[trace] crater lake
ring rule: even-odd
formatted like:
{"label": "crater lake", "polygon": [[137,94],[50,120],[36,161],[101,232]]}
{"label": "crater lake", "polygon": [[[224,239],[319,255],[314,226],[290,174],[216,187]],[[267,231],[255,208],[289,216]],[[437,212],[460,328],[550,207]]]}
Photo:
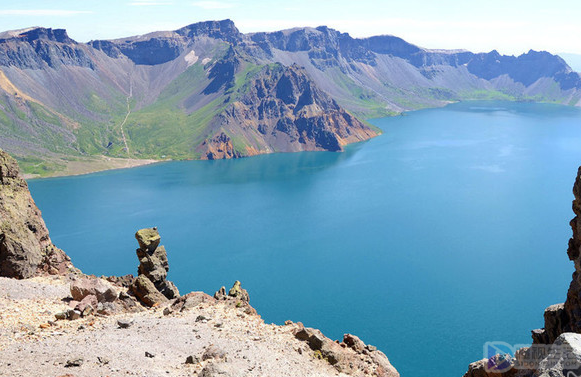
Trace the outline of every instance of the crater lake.
{"label": "crater lake", "polygon": [[566,254],[570,230],[572,187],[581,159],[581,109],[547,104],[500,102],[464,102],[437,109],[430,109],[369,121],[385,133],[367,142],[347,146],[344,153],[316,152],[265,155],[235,160],[166,162],[144,167],[79,176],[28,181],[32,194],[43,214],[54,243],[68,253],[75,265],[91,275],[135,275],[137,266],[135,233],[139,228],[157,226],[168,252],[170,275],[182,294],[198,289],[211,294],[239,279],[250,294],[250,302],[265,321],[280,324],[289,319],[319,329],[335,340],[350,332],[383,351],[403,377],[462,376],[469,363],[483,358],[484,342],[531,343],[530,330],[542,327],[544,308],[563,301],[574,269]]}

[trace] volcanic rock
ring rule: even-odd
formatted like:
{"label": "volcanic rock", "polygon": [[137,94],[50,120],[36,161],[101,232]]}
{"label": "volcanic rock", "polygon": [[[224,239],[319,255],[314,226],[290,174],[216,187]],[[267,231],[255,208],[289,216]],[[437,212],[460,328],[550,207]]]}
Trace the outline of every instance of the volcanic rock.
{"label": "volcanic rock", "polygon": [[130,288],[132,293],[144,304],[150,307],[167,301],[168,300],[155,286],[145,275],[139,275],[135,280],[133,284]]}
{"label": "volcanic rock", "polygon": [[297,339],[306,342],[309,347],[314,353],[315,357],[325,360],[330,364],[334,366],[337,371],[352,375],[356,375],[369,374],[369,367],[373,366],[373,375],[383,377],[399,377],[399,374],[389,361],[385,354],[373,347],[365,345],[358,337],[348,334],[344,335],[344,341],[340,343],[332,340],[324,336],[320,330],[305,327],[299,325],[293,332]]}
{"label": "volcanic rock", "polygon": [[65,274],[73,267],[69,257],[61,250],[55,247],[50,240],[49,233],[38,209],[31,196],[26,182],[20,175],[16,160],[0,149],[0,276],[23,279],[43,274]]}
{"label": "volcanic rock", "polygon": [[71,294],[74,300],[81,302],[86,296],[95,296],[98,302],[113,302],[118,298],[118,294],[113,287],[101,279],[94,277],[82,277],[73,281],[70,286]]}
{"label": "volcanic rock", "polygon": [[238,308],[243,308],[247,314],[252,315],[257,314],[256,310],[249,304],[249,295],[247,291],[241,287],[240,281],[236,281],[226,295],[226,289],[223,285],[214,295],[214,299],[220,301],[224,301],[227,305]]}
{"label": "volcanic rock", "polygon": [[135,251],[138,257],[140,262],[138,269],[138,276],[129,289],[146,305],[150,306],[175,298],[179,297],[179,291],[172,282],[166,279],[169,268],[167,253],[164,246],[160,246],[160,237],[156,227],[139,230],[135,235],[140,247]]}

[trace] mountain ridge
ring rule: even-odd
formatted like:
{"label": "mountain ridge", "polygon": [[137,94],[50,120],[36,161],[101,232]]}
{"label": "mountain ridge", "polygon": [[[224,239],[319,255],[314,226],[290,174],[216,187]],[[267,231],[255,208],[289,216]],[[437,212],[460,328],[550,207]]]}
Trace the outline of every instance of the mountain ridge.
{"label": "mountain ridge", "polygon": [[[197,22],[173,31],[163,31],[125,38],[78,43],[69,37],[65,30],[38,27],[0,33],[0,135],[0,146],[16,156],[27,173],[46,175],[67,166],[70,160],[84,160],[92,156],[120,157],[144,159],[206,159],[208,150],[231,149],[223,153],[212,153],[213,157],[233,158],[263,153],[325,149],[321,140],[310,142],[304,138],[293,146],[290,134],[287,143],[274,142],[276,138],[263,134],[258,128],[261,122],[256,111],[236,112],[237,116],[253,116],[253,119],[233,119],[216,127],[252,88],[252,84],[270,65],[297,66],[310,85],[331,98],[351,120],[347,128],[366,129],[360,136],[332,146],[332,150],[341,150],[344,144],[375,136],[380,131],[357,119],[396,114],[405,111],[444,105],[455,101],[475,99],[499,99],[541,101],[581,106],[581,78],[560,57],[544,52],[531,51],[517,57],[500,55],[497,51],[475,54],[468,51],[423,49],[398,37],[386,35],[359,39],[325,26],[314,28],[296,28],[274,32],[241,33],[231,20]],[[318,129],[322,130],[329,124],[319,121]],[[270,92],[268,100],[276,100],[276,92]],[[332,112],[331,102],[323,101],[328,110]]]}

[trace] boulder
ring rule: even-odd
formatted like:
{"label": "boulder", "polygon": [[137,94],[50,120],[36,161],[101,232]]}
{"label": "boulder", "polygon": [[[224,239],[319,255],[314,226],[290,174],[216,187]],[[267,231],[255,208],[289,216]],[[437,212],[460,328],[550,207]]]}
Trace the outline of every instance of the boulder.
{"label": "boulder", "polygon": [[226,300],[228,297],[226,291],[226,289],[223,285],[219,290],[215,292],[214,297],[217,300]]}
{"label": "boulder", "polygon": [[[116,303],[120,305],[122,308],[124,312],[138,312],[143,310],[143,308],[136,299],[135,297],[127,293],[122,291],[119,295],[119,299]],[[130,287],[132,283],[127,286]]]}
{"label": "boulder", "polygon": [[207,364],[201,371],[199,375],[201,377],[241,377],[245,375],[242,370],[239,369],[232,365],[225,363],[212,363]]}
{"label": "boulder", "polygon": [[185,364],[196,364],[200,362],[201,361],[198,356],[192,355],[191,355],[186,358]]}
{"label": "boulder", "polygon": [[326,337],[322,334],[320,330],[315,329],[311,328],[302,328],[295,332],[295,337],[300,340],[306,342],[312,350],[321,350],[325,341]]}
{"label": "boulder", "polygon": [[[105,315],[112,315],[119,311],[117,310],[119,309],[116,303],[114,302],[105,302],[103,303],[98,303],[96,310],[98,314]],[[124,310],[127,311],[132,311],[130,310]]]}
{"label": "boulder", "polygon": [[66,318],[70,320],[76,320],[80,318],[81,316],[81,312],[77,310],[73,309],[68,309],[66,313]]}
{"label": "boulder", "polygon": [[130,290],[141,302],[147,306],[151,307],[157,304],[160,304],[167,301],[168,299],[158,291],[154,284],[144,275],[139,275],[131,286]]}
{"label": "boulder", "polygon": [[161,239],[156,227],[152,228],[148,228],[142,229],[136,232],[135,236],[139,244],[141,250],[152,252],[157,248],[159,244]]}
{"label": "boulder", "polygon": [[91,314],[95,311],[97,310],[98,304],[98,300],[96,296],[94,295],[87,295],[76,305],[74,309],[79,310],[77,311],[81,312],[82,316],[86,316]]}
{"label": "boulder", "polygon": [[131,327],[134,323],[134,319],[122,318],[117,320],[118,327],[124,329]]}
{"label": "boulder", "polygon": [[375,371],[377,377],[400,377],[399,372],[392,366],[387,357],[383,352],[377,350],[370,353],[370,357],[373,362],[376,366],[376,373]]}
{"label": "boulder", "polygon": [[118,297],[118,293],[110,284],[96,277],[83,277],[75,280],[70,284],[70,289],[73,299],[77,301],[82,301],[87,296],[91,295],[96,297],[98,302],[114,302]]}
{"label": "boulder", "polygon": [[222,349],[214,345],[211,345],[207,347],[202,356],[202,361],[210,360],[221,361],[227,361],[227,353]]}
{"label": "boulder", "polygon": [[126,275],[120,276],[115,276],[101,277],[104,278],[109,282],[116,286],[121,287],[127,288],[133,283],[134,277],[131,273]]}
{"label": "boulder", "polygon": [[355,351],[360,353],[364,350],[366,349],[366,345],[357,336],[350,334],[344,334],[343,341],[347,346],[351,348]]}
{"label": "boulder", "polygon": [[168,280],[165,280],[164,283],[157,287],[160,292],[166,297],[169,299],[172,299],[180,297],[179,291],[177,287],[174,284],[174,283]]}
{"label": "boulder", "polygon": [[579,376],[581,372],[581,334],[573,333],[562,333],[555,341],[551,347],[550,351],[546,358],[541,361],[535,375],[541,377],[568,376],[572,375]]}
{"label": "boulder", "polygon": [[82,358],[73,358],[75,359],[70,359],[66,361],[65,366],[65,368],[75,367],[79,367],[83,365],[84,361],[84,359]]}
{"label": "boulder", "polygon": [[182,312],[193,308],[204,302],[215,302],[215,299],[203,292],[192,292],[178,298],[171,306],[171,310],[174,311]]}
{"label": "boulder", "polygon": [[140,263],[138,270],[138,274],[146,275],[152,282],[156,283],[164,281],[166,279],[169,268],[167,253],[164,246],[160,246],[151,252],[137,248],[137,253]]}

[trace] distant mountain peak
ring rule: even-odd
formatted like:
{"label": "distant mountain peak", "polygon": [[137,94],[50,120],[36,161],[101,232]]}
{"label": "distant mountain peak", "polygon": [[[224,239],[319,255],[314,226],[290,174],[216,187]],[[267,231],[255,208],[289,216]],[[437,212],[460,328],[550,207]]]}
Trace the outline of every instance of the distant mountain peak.
{"label": "distant mountain peak", "polygon": [[0,33],[0,39],[20,39],[25,41],[30,42],[37,40],[47,40],[55,42],[64,43],[77,43],[69,37],[65,29],[56,29],[40,27],[31,27],[29,28],[9,31]]}
{"label": "distant mountain peak", "polygon": [[198,36],[204,36],[231,41],[239,38],[240,32],[232,20],[228,19],[216,21],[207,21],[195,23],[186,26],[175,31],[178,34],[190,38]]}

